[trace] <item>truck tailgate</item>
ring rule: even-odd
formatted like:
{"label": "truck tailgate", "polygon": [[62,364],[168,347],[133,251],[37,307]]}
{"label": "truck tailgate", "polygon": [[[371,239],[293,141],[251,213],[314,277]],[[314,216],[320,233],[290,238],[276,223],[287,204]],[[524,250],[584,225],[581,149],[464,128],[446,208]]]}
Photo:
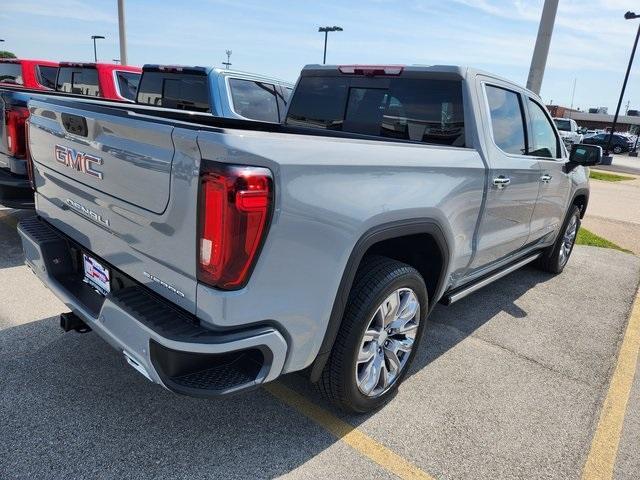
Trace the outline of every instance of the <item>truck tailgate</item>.
{"label": "truck tailgate", "polygon": [[195,311],[196,213],[199,160],[195,131],[176,128],[168,122],[154,121],[113,108],[77,102],[51,101],[35,99],[30,101],[29,143],[37,189],[36,202],[38,213],[50,223],[98,258],[188,310]]}

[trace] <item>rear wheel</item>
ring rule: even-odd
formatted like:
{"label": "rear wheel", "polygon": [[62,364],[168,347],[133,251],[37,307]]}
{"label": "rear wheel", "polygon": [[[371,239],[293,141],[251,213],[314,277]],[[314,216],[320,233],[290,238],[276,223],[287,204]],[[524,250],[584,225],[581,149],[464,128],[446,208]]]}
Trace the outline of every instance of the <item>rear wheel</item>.
{"label": "rear wheel", "polygon": [[561,273],[566,265],[574,247],[577,236],[580,226],[580,211],[578,207],[573,205],[566,219],[562,230],[553,245],[544,250],[542,255],[538,261],[538,266],[543,270],[552,273]]}
{"label": "rear wheel", "polygon": [[615,154],[619,154],[622,153],[623,149],[621,146],[617,145],[613,147],[613,151]]}
{"label": "rear wheel", "polygon": [[342,323],[328,361],[317,386],[325,397],[344,410],[362,413],[378,408],[391,398],[404,378],[414,356],[421,337],[428,306],[427,290],[423,279],[417,270],[406,264],[384,257],[372,257],[365,260],[357,273]]}

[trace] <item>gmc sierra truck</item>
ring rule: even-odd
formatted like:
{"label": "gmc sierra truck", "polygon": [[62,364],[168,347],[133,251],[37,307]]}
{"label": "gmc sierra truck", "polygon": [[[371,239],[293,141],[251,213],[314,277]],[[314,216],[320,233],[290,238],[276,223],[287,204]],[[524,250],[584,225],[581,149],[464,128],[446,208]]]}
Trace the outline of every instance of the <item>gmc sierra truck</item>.
{"label": "gmc sierra truck", "polygon": [[408,371],[422,337],[428,315],[438,302],[450,304],[532,261],[550,273],[561,273],[568,260],[589,199],[588,166],[597,164],[603,154],[599,146],[576,146],[569,155],[540,97],[511,82],[474,69],[444,66],[312,66],[304,67],[282,124],[218,118],[206,113],[182,112],[157,107],[44,97],[30,100],[29,140],[35,186],[37,215],[18,224],[27,265],[71,310],[60,317],[63,330],[94,331],[123,354],[127,362],[149,380],[181,394],[210,397],[246,390],[291,372],[304,371],[329,399],[348,411],[367,412],[390,400]]}

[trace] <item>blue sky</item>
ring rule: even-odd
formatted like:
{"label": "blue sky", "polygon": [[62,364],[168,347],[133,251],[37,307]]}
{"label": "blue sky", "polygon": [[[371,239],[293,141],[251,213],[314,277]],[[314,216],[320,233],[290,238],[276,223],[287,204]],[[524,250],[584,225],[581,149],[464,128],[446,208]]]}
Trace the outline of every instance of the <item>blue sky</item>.
{"label": "blue sky", "polygon": [[[316,29],[322,25],[341,25],[345,32],[330,34],[327,63],[467,64],[495,72],[522,84],[526,82],[543,0],[325,0],[316,2],[275,0],[199,0],[185,1],[153,0],[126,0],[129,62],[133,64],[156,63],[218,65],[225,59],[224,50],[231,48],[233,68],[267,74],[293,81],[304,64],[322,62],[323,37]],[[638,0],[561,0],[542,91],[545,101],[569,105],[574,77],[577,81],[574,105],[582,107],[605,106],[614,111],[638,22],[623,20],[626,10],[640,9]],[[19,56],[65,60],[90,61],[94,57],[90,35],[101,34],[108,38],[99,42],[99,58],[108,61],[118,57],[117,0],[2,0],[0,37],[6,40],[0,47],[13,51]],[[631,108],[640,109],[640,58],[637,58],[625,100],[631,100]]]}

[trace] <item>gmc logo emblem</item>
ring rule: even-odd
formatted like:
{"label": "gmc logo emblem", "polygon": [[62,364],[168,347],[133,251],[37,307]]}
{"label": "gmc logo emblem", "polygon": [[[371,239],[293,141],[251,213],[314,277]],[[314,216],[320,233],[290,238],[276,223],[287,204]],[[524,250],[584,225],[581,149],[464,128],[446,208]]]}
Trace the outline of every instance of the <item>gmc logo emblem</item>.
{"label": "gmc logo emblem", "polygon": [[57,162],[65,166],[86,174],[100,180],[103,180],[103,173],[94,168],[104,163],[102,159],[85,153],[74,151],[76,150],[60,145],[55,144],[55,158]]}

